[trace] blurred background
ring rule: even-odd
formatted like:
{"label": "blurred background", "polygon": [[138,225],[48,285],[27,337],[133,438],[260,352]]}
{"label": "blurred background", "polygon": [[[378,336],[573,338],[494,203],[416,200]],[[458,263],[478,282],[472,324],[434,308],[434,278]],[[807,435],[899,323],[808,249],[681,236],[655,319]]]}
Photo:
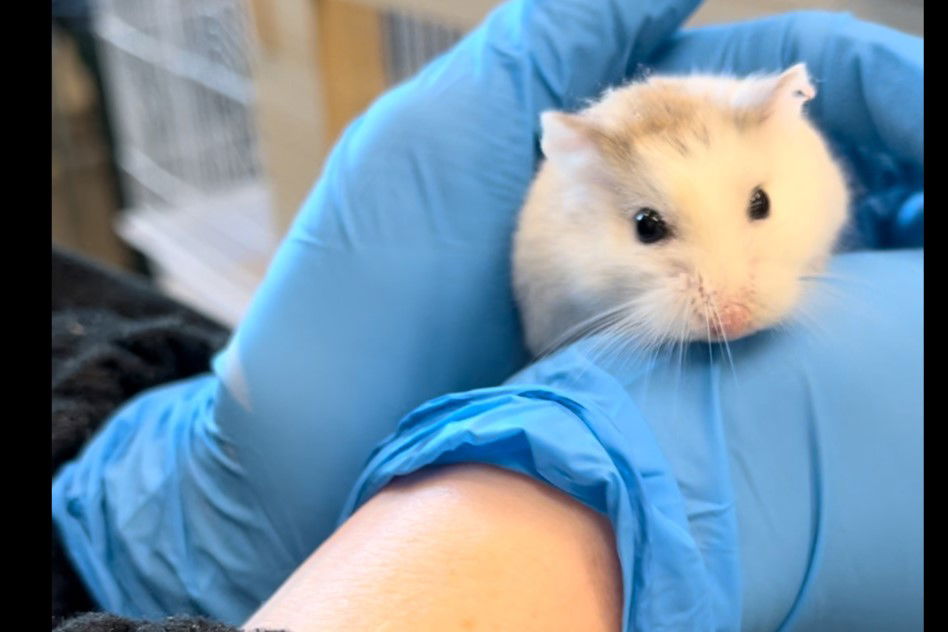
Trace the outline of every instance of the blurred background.
{"label": "blurred background", "polygon": [[[52,27],[52,242],[102,262],[151,277],[162,290],[231,328],[238,322],[278,243],[319,172],[325,156],[345,125],[387,88],[405,79],[475,26],[498,1],[481,0],[54,0]],[[841,10],[921,36],[923,24],[923,0],[830,0],[807,2],[792,0],[708,0],[689,23],[695,26],[806,8]]]}

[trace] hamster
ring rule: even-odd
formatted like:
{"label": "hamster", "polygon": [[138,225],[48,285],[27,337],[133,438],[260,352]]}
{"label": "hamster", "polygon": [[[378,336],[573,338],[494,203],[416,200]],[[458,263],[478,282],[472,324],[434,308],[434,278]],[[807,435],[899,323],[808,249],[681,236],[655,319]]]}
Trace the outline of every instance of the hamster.
{"label": "hamster", "polygon": [[658,76],[607,91],[599,100],[578,113],[547,111],[541,115],[541,148],[545,158],[529,190],[518,221],[513,248],[513,283],[528,348],[537,356],[590,332],[606,331],[647,348],[672,342],[733,340],[774,325],[787,317],[799,301],[804,278],[821,272],[845,223],[850,198],[845,178],[822,136],[804,115],[804,103],[816,95],[804,63],[777,74],[739,78],[706,75]]}

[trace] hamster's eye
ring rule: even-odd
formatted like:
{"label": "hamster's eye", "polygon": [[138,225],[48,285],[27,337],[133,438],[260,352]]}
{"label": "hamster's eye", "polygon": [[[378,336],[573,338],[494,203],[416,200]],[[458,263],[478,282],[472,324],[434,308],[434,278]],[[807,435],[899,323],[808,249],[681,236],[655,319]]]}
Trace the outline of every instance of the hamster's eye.
{"label": "hamster's eye", "polygon": [[764,219],[769,216],[770,204],[769,197],[760,187],[756,187],[753,191],[749,203],[748,212],[751,220],[759,220]]}
{"label": "hamster's eye", "polygon": [[650,244],[661,240],[667,237],[670,233],[669,229],[659,213],[655,210],[650,208],[643,208],[634,217],[638,239],[645,244]]}

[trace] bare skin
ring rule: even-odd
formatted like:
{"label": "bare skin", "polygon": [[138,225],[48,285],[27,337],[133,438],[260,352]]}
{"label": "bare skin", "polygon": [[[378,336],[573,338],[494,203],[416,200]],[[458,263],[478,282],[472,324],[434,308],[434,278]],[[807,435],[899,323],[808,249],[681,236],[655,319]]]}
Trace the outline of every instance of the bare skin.
{"label": "bare skin", "polygon": [[388,632],[432,630],[619,631],[622,611],[621,576],[611,525],[606,518],[555,489],[520,474],[484,465],[465,464],[425,471],[397,480],[365,504],[299,568],[245,625],[243,629],[268,628],[298,632],[340,630],[384,630]]}

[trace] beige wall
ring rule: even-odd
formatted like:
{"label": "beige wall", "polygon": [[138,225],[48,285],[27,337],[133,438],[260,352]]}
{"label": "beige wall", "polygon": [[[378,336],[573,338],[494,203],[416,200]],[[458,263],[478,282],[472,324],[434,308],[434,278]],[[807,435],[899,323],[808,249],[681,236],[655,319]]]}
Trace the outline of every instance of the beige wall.
{"label": "beige wall", "polygon": [[386,87],[382,69],[381,28],[376,9],[343,0],[251,0],[250,5],[256,33],[252,49],[253,72],[257,98],[257,116],[264,162],[271,187],[275,226],[282,235],[316,179],[328,150],[354,115],[362,111]]}
{"label": "beige wall", "polygon": [[[709,0],[702,5],[689,23],[695,25],[737,20],[773,13],[813,8],[841,11],[849,11],[862,18],[887,24],[906,31],[921,34],[923,6],[923,0],[815,0],[808,2],[797,0]],[[469,27],[479,22],[489,10],[500,3],[489,0],[357,0],[364,4],[381,8],[409,8],[437,17],[448,23],[462,27]]]}
{"label": "beige wall", "polygon": [[329,142],[325,125],[326,117],[322,83],[317,64],[317,24],[316,3],[311,0],[251,0],[250,5],[256,35],[252,53],[253,73],[256,97],[256,113],[262,156],[270,187],[275,226],[281,234],[289,224],[296,209],[317,176]]}
{"label": "beige wall", "polygon": [[921,36],[923,24],[923,0],[813,0],[809,2],[798,0],[710,0],[702,5],[689,22],[693,26],[747,19],[771,14],[797,10],[816,9],[850,12],[862,19],[881,23]]}
{"label": "beige wall", "polygon": [[98,102],[92,78],[82,63],[72,40],[53,30],[52,67],[52,133],[53,139],[51,157],[51,239],[54,244],[119,267],[128,267],[131,262],[129,251],[116,235],[112,227],[113,218],[118,208],[116,188],[100,123]]}

